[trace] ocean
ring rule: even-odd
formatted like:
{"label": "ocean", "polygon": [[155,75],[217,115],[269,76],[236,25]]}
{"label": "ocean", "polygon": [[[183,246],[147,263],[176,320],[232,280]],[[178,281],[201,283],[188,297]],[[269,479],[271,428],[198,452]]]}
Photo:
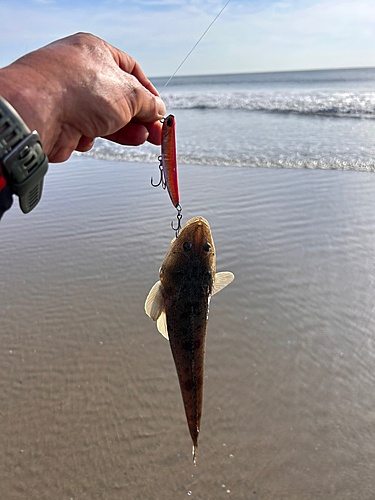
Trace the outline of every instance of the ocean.
{"label": "ocean", "polygon": [[[191,442],[170,346],[144,311],[144,300],[158,278],[158,271],[174,235],[169,223],[177,217],[166,191],[150,186],[150,177],[157,178],[159,147],[126,148],[99,139],[90,154],[75,154],[67,163],[50,165],[41,202],[29,215],[23,215],[15,203],[0,222],[0,498],[6,500],[182,500],[318,500],[373,500],[375,487],[375,186],[374,163],[375,69],[365,69],[203,77],[176,77],[162,93],[169,112],[176,115],[182,224],[199,214],[209,220],[215,245],[218,271],[233,271],[235,281],[211,299],[207,336],[203,408],[197,467],[192,464]],[[165,78],[153,80],[160,90]]]}
{"label": "ocean", "polygon": [[[176,77],[163,89],[167,79],[157,78],[152,80],[167,105],[167,113],[174,113],[176,120],[178,147],[178,159],[181,164],[193,164],[223,166],[326,169],[375,171],[375,68],[357,69],[206,76]],[[155,161],[159,153],[157,148],[150,145],[125,149],[98,140],[95,149],[92,153],[94,157],[130,161]]]}

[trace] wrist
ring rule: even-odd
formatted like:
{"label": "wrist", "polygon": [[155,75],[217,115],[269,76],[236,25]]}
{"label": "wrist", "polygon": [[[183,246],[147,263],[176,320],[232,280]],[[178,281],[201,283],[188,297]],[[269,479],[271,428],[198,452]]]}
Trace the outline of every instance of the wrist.
{"label": "wrist", "polygon": [[1,95],[0,100],[0,120],[1,124],[0,137],[0,153],[1,167],[0,171],[3,190],[8,187],[10,192],[15,194],[19,197],[20,207],[24,213],[30,212],[38,203],[41,197],[43,185],[43,179],[48,167],[48,160],[42,148],[40,138],[36,130],[30,131],[26,123],[12,105],[5,99]]}
{"label": "wrist", "polygon": [[48,155],[50,151],[56,129],[56,119],[58,107],[55,103],[53,97],[57,95],[57,91],[53,92],[41,74],[34,69],[17,61],[9,66],[0,69],[0,95],[9,102],[21,117],[30,130],[36,130],[39,134],[44,151]]}

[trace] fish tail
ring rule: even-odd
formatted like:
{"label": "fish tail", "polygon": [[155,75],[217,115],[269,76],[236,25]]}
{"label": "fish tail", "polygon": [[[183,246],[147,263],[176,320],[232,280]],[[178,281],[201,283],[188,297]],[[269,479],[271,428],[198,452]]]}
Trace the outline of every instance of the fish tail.
{"label": "fish tail", "polygon": [[198,465],[197,464],[197,454],[198,446],[197,444],[193,444],[192,449],[192,457],[194,466]]}

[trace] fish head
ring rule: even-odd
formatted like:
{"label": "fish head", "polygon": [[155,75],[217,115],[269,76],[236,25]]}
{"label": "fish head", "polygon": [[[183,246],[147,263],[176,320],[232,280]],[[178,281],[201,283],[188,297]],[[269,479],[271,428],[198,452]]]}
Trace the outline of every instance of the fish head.
{"label": "fish head", "polygon": [[215,273],[215,249],[210,227],[206,219],[202,217],[195,217],[187,222],[181,230],[177,238],[172,241],[170,248],[164,260],[160,273],[161,280],[164,274],[179,268],[184,264],[188,265],[198,262],[213,274]]}

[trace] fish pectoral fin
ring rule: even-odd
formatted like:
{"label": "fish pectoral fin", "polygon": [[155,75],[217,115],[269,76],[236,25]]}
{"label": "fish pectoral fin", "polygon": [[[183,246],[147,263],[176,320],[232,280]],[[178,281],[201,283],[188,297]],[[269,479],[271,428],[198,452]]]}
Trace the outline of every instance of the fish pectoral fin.
{"label": "fish pectoral fin", "polygon": [[152,288],[149,293],[146,299],[145,304],[145,312],[153,321],[157,321],[157,327],[159,332],[167,339],[169,339],[167,327],[166,316],[164,309],[164,300],[161,291],[161,283],[159,280]]}
{"label": "fish pectoral fin", "polygon": [[157,327],[159,332],[168,340],[169,340],[169,337],[167,328],[166,315],[164,310],[163,310],[157,321]]}
{"label": "fish pectoral fin", "polygon": [[157,321],[164,309],[164,302],[163,297],[161,291],[161,283],[159,280],[151,289],[146,299],[145,304],[145,312],[153,321]]}
{"label": "fish pectoral fin", "polygon": [[215,274],[215,282],[212,294],[213,295],[219,292],[234,280],[234,276],[233,273],[229,272],[220,272]]}

